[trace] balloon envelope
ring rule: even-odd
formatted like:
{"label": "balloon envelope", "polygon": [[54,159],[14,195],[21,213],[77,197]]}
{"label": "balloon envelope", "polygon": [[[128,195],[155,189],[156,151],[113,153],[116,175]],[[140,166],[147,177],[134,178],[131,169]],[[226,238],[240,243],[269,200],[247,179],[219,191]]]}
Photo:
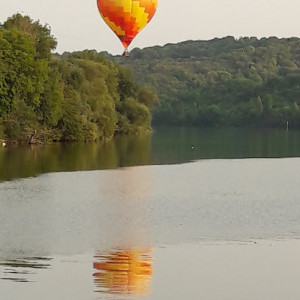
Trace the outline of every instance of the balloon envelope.
{"label": "balloon envelope", "polygon": [[97,0],[98,9],[102,17],[107,24],[112,30],[119,38],[126,49],[138,33],[147,25],[154,15],[157,7],[158,0]]}

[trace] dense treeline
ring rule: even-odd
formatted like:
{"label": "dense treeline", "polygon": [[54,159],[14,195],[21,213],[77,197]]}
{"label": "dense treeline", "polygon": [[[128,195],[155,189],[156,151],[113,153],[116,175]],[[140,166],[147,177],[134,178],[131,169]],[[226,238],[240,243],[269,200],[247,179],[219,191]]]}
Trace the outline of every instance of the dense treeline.
{"label": "dense treeline", "polygon": [[153,112],[153,124],[208,126],[252,126],[281,127],[286,126],[288,121],[290,127],[300,128],[300,38],[279,39],[275,37],[258,39],[254,37],[237,39],[229,37],[207,41],[189,41],[177,44],[168,44],[162,47],[157,46],[143,49],[134,49],[129,58],[118,58],[121,63],[132,66],[135,79],[140,83],[149,84],[158,94],[161,103]]}
{"label": "dense treeline", "polygon": [[44,26],[26,16],[16,14],[0,25],[0,137],[21,142],[60,141],[89,141],[109,139],[118,133],[137,133],[150,130],[151,116],[150,109],[157,98],[147,86],[136,87],[130,70],[104,58],[94,51],[84,51],[59,57],[51,54],[57,43],[48,26]]}
{"label": "dense treeline", "polygon": [[[258,39],[254,37],[237,39],[229,37],[207,41],[189,41],[177,44],[168,44],[162,47],[157,46],[144,49],[134,49],[129,57],[114,57],[91,50],[60,55],[52,55],[57,43],[50,31],[50,28],[32,20],[28,17],[17,14],[8,19],[4,24],[0,24],[0,138],[29,142],[42,141],[79,141],[106,140],[118,133],[136,133],[149,130],[152,110],[154,125],[229,126],[250,126],[285,127],[288,123],[291,128],[300,128],[300,38],[279,39],[275,37]],[[159,105],[155,105],[157,98],[152,89],[159,95]]]}

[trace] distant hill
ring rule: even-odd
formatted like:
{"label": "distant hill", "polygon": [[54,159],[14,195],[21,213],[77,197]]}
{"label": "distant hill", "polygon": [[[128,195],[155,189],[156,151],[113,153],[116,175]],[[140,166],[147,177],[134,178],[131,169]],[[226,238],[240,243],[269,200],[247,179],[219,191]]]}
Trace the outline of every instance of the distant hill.
{"label": "distant hill", "polygon": [[153,109],[153,124],[160,125],[229,126],[249,126],[284,127],[288,121],[291,127],[300,128],[300,38],[281,39],[274,37],[259,39],[255,37],[236,38],[229,36],[224,38],[205,41],[188,41],[179,43],[132,50],[129,57],[109,57],[131,68],[136,82],[140,84],[146,84],[155,90],[158,95],[161,104]]}

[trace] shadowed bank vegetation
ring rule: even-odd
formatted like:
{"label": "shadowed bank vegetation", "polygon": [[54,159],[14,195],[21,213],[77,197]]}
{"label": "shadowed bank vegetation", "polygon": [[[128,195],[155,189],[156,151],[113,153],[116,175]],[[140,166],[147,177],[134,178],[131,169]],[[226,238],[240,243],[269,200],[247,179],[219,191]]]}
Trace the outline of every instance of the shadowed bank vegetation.
{"label": "shadowed bank vegetation", "polygon": [[138,83],[148,84],[155,90],[159,97],[160,103],[153,112],[153,125],[189,125],[205,127],[236,126],[285,127],[289,121],[289,127],[300,128],[300,38],[279,39],[275,37],[258,39],[254,37],[246,37],[237,39],[229,37],[207,41],[188,41],[176,44],[168,44],[162,47],[157,46],[143,49],[134,49],[128,59],[121,58],[120,63],[130,66]]}
{"label": "shadowed bank vegetation", "polygon": [[27,16],[18,14],[13,16],[0,26],[0,138],[10,139],[14,141],[36,143],[42,141],[83,141],[106,140],[111,138],[116,134],[135,134],[151,130],[151,115],[150,110],[157,97],[145,86],[137,87],[129,69],[114,62],[108,60],[99,55],[94,51],[85,51],[58,57],[50,54],[56,47],[56,39],[51,35],[50,28],[32,20]]}

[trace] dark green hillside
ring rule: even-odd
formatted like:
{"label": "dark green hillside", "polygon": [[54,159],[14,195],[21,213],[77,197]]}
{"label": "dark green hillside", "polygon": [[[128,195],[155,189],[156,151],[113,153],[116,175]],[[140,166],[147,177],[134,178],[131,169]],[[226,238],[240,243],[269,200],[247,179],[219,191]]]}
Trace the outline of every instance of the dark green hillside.
{"label": "dark green hillside", "polygon": [[147,84],[157,92],[160,102],[153,112],[153,124],[166,124],[206,126],[250,126],[283,127],[288,122],[291,127],[300,127],[300,42],[300,38],[279,39],[275,37],[258,39],[254,37],[236,39],[232,37],[221,38],[208,41],[188,41],[176,44],[168,44],[162,47],[157,46],[143,49],[134,49],[129,58],[117,58],[121,63],[131,67],[135,78],[138,83]]}

